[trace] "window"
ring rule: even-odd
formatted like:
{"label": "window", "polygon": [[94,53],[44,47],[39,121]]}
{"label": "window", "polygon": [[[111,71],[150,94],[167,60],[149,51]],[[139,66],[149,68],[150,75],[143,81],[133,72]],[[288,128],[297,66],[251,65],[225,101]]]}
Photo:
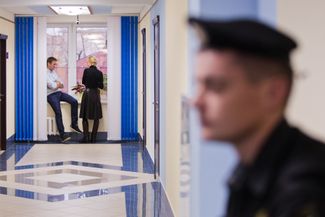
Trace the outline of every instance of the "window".
{"label": "window", "polygon": [[69,83],[68,82],[68,61],[69,63],[68,54],[68,28],[66,27],[57,27],[53,28],[47,28],[47,55],[48,57],[52,56],[58,59],[58,66],[56,70],[57,73],[62,80],[64,84],[63,92],[68,92]]}
{"label": "window", "polygon": [[[70,88],[75,85],[77,80],[81,83],[84,69],[87,67],[87,58],[91,55],[96,57],[97,61],[97,68],[103,72],[104,80],[104,88],[101,92],[101,98],[103,102],[106,102],[107,96],[107,28],[100,26],[93,27],[81,26],[76,27],[75,25],[66,25],[66,26],[52,24],[47,27],[47,56],[53,56],[58,59],[58,66],[56,71],[61,79],[63,80],[64,86],[63,92],[71,93],[69,94],[74,95]],[[70,46],[69,43],[70,42],[77,47]],[[80,95],[74,96],[80,100]],[[69,66],[69,62],[76,63]],[[69,51],[69,49],[74,49]]]}
{"label": "window", "polygon": [[77,81],[81,82],[84,69],[87,67],[87,57],[91,55],[96,57],[97,61],[97,68],[103,72],[104,80],[104,88],[101,92],[102,101],[106,101],[107,93],[107,28],[101,27],[77,27],[77,49],[76,58],[77,64],[76,62],[77,70]]}

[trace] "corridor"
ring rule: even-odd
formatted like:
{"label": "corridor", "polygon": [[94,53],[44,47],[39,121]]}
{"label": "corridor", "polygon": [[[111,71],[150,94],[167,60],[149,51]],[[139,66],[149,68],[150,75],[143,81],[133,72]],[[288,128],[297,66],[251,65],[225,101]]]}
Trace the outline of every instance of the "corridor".
{"label": "corridor", "polygon": [[[325,141],[325,100],[321,99],[321,93],[325,93],[324,37],[325,31],[321,28],[325,20],[325,1],[270,0],[94,0],[90,1],[70,0],[0,0],[0,217],[191,217],[218,217],[227,215],[231,190],[229,185],[234,169],[241,161],[237,144],[230,144],[238,138],[228,138],[232,130],[244,129],[245,119],[250,123],[260,123],[260,121],[248,121],[248,117],[254,117],[258,114],[272,116],[269,110],[247,113],[266,106],[259,105],[249,99],[267,99],[267,97],[248,97],[239,88],[232,92],[243,76],[234,82],[226,82],[226,77],[241,73],[227,73],[228,67],[219,67],[217,55],[208,56],[202,55],[207,50],[209,55],[219,51],[214,45],[205,47],[205,43],[220,38],[232,39],[224,50],[237,51],[256,75],[272,69],[280,74],[285,70],[292,77],[287,86],[280,82],[269,86],[274,88],[265,103],[270,106],[275,98],[284,103],[286,121],[319,141]],[[251,53],[246,50],[268,41],[260,34],[250,31],[238,24],[238,32],[224,36],[212,27],[236,19],[261,23],[292,37],[300,46],[290,55],[286,52],[281,62],[275,57],[260,63],[255,51]],[[87,134],[94,129],[93,119],[84,117],[83,91],[75,88],[85,83],[84,75],[94,65],[101,73],[97,87],[96,103],[86,103],[100,111],[95,126],[98,137]],[[57,98],[54,108],[48,101],[56,91],[70,97]],[[190,24],[189,20],[200,20],[211,24],[211,33],[197,23]],[[237,104],[230,93],[240,93],[238,100],[246,105]],[[261,53],[273,52],[276,46],[271,45]],[[244,52],[237,46],[237,40],[244,43]],[[195,99],[205,99],[203,104],[198,106]],[[255,90],[254,81],[250,93],[263,93]],[[82,131],[82,135],[75,134],[76,126]],[[47,62],[49,57],[54,57],[57,61]],[[201,80],[201,72],[209,77]],[[251,71],[239,64],[242,71]],[[205,132],[211,132],[211,137],[205,137]],[[250,125],[247,129],[261,129]],[[202,92],[207,93],[209,98],[203,97]],[[246,34],[251,36],[246,44]],[[89,126],[82,119],[89,119]],[[206,89],[199,85],[209,84]],[[228,135],[219,137],[224,131]],[[288,92],[276,93],[282,89]],[[277,63],[269,67],[267,63]],[[264,76],[272,80],[274,76]],[[286,99],[279,100],[284,94]]]}

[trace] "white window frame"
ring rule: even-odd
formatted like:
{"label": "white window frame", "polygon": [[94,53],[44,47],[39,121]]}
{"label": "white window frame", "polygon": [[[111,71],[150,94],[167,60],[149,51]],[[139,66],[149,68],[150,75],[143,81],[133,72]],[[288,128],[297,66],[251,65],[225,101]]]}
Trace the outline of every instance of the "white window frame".
{"label": "white window frame", "polygon": [[[108,57],[107,66],[108,73],[107,77],[108,81],[107,94],[107,119],[102,121],[106,121],[107,125],[107,140],[121,140],[121,84],[121,16],[110,16],[106,18],[106,22],[102,22],[99,24],[86,23],[85,26],[103,26],[107,27],[107,45],[109,52]],[[70,29],[77,25],[68,23],[68,24],[65,23],[49,22],[45,19],[46,27],[56,27],[71,26]],[[69,62],[69,68],[72,70],[76,63],[77,62],[72,59],[77,57],[74,54],[73,57],[69,57],[72,62]],[[38,113],[39,119],[46,120],[46,113]],[[46,127],[42,127],[42,134],[47,140]],[[73,39],[69,44],[69,55],[71,55],[76,49],[72,52],[70,52],[71,47]],[[46,106],[46,104],[42,102],[41,107]],[[75,72],[74,78],[76,79],[76,67]],[[46,82],[46,76],[44,78],[43,82]],[[46,40],[46,30],[45,32],[45,42]],[[43,30],[40,34],[44,34]],[[46,46],[46,43],[43,45]],[[113,55],[109,55],[110,54],[115,54]],[[71,75],[73,74],[71,71]],[[45,101],[45,95],[44,98]]]}
{"label": "white window frame", "polygon": [[[48,25],[47,23],[47,28],[68,28],[68,85],[68,94],[72,96],[77,99],[76,94],[75,96],[74,91],[71,90],[71,87],[75,85],[77,81],[77,67],[76,63],[77,37],[77,27],[88,28],[92,28],[96,27],[105,28],[108,30],[107,25],[106,23],[99,23],[93,24],[95,23],[74,24],[51,23],[50,23]],[[107,101],[102,101],[102,103],[107,103]],[[108,36],[108,32],[107,33]]]}

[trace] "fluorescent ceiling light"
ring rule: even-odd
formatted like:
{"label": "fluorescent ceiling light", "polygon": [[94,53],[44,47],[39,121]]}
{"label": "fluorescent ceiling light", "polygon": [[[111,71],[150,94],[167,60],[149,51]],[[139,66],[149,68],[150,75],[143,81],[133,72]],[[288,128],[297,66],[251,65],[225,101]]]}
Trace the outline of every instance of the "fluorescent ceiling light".
{"label": "fluorescent ceiling light", "polygon": [[88,6],[50,6],[51,9],[55,11],[58,15],[73,15],[71,16],[80,15],[89,15],[91,14]]}

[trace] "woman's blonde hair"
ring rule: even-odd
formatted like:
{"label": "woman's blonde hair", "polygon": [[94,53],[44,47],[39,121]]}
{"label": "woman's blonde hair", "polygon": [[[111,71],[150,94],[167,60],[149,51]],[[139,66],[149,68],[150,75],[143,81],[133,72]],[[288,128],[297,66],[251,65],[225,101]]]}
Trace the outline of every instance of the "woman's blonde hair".
{"label": "woman's blonde hair", "polygon": [[89,56],[88,59],[89,64],[91,65],[95,65],[96,67],[97,63],[96,57],[92,56]]}

